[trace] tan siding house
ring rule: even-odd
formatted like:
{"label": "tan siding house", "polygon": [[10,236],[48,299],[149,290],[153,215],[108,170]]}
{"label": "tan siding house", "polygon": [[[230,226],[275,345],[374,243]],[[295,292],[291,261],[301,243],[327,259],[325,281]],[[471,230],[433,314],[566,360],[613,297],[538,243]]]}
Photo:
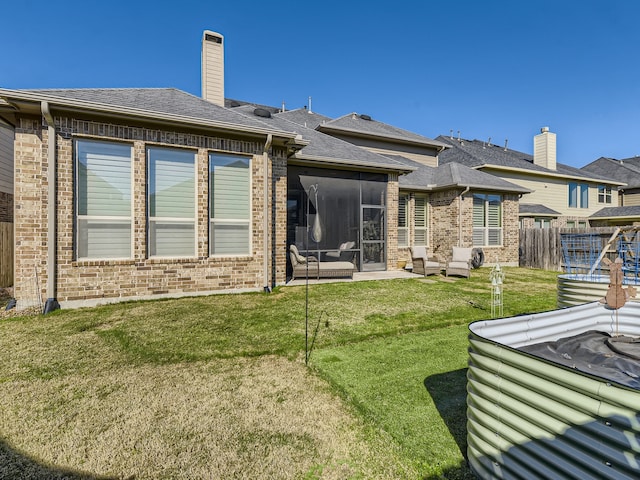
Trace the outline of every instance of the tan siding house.
{"label": "tan siding house", "polygon": [[[610,192],[616,192],[624,183],[603,175],[591,173],[557,162],[556,155],[556,136],[545,127],[533,138],[534,156],[486,142],[441,136],[436,139],[452,147],[444,151],[439,158],[441,163],[456,162],[493,175],[526,188],[531,192],[524,194],[520,200],[520,225],[525,228],[533,226],[551,226],[555,227],[589,225],[590,217],[605,207],[611,205],[616,199]],[[601,195],[602,191],[609,192],[609,195]]]}

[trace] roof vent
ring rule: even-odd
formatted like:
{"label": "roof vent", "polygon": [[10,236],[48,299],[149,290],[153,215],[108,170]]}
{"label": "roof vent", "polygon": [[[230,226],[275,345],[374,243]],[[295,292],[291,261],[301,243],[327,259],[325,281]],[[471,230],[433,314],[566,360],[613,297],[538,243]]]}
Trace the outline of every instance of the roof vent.
{"label": "roof vent", "polygon": [[372,119],[371,116],[365,114],[361,114],[359,117],[364,120],[369,121],[373,120]]}
{"label": "roof vent", "polygon": [[242,105],[241,104],[239,101],[235,100],[230,100],[228,104],[229,107],[232,108],[238,107]]}
{"label": "roof vent", "polygon": [[256,108],[254,111],[254,115],[259,117],[266,118],[271,118],[271,114],[269,110],[262,108]]}

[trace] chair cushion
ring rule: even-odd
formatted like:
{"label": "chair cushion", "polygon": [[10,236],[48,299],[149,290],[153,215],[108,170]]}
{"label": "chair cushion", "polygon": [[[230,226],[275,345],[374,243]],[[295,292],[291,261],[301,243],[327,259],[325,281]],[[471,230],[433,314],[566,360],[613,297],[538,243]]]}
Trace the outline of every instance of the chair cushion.
{"label": "chair cushion", "polygon": [[435,268],[436,267],[440,267],[440,265],[438,262],[430,261],[424,261],[424,267],[427,268],[431,267]]}
{"label": "chair cushion", "polygon": [[472,256],[472,247],[453,247],[453,251],[452,262],[466,262],[470,260]]}
{"label": "chair cushion", "polygon": [[426,246],[414,246],[410,248],[412,253],[412,258],[422,258],[426,260],[427,258]]}
{"label": "chair cushion", "polygon": [[468,269],[469,265],[467,261],[462,262],[452,261],[447,265],[447,269]]}
{"label": "chair cushion", "polygon": [[290,251],[293,257],[297,263],[302,264],[306,263],[307,260],[306,257],[300,255],[298,250],[296,246],[292,244],[290,247]]}

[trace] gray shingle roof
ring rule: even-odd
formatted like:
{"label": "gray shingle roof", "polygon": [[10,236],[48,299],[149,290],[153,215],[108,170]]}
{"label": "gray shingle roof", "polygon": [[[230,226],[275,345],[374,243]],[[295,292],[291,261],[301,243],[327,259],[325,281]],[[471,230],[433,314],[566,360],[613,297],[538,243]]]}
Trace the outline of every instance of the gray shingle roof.
{"label": "gray shingle roof", "polygon": [[316,129],[321,124],[331,121],[331,118],[314,112],[309,112],[308,109],[302,108],[304,109],[299,109],[278,113],[276,117],[283,118],[296,124],[305,126],[312,129]]}
{"label": "gray shingle roof", "polygon": [[186,117],[199,120],[217,122],[250,129],[267,129],[266,125],[259,120],[240,115],[232,110],[214,104],[201,98],[180,90],[172,88],[109,88],[107,89],[56,89],[22,90],[16,92],[29,92],[55,99],[80,101],[95,105],[97,112],[101,109],[106,110],[110,107],[123,107],[144,112]]}
{"label": "gray shingle roof", "polygon": [[496,176],[458,164],[454,162],[436,167],[427,166],[401,156],[392,156],[410,166],[417,168],[416,170],[399,178],[400,188],[433,191],[454,188],[472,188],[478,190],[514,193],[529,193],[530,190]]}
{"label": "gray shingle roof", "polygon": [[[493,166],[498,167],[518,168],[541,174],[558,174],[578,178],[592,179],[593,175],[582,170],[558,162],[554,171],[534,164],[532,155],[499,146],[478,140],[455,139],[448,136],[440,136],[436,139],[453,147],[439,153],[439,163],[444,164],[451,162],[457,162],[472,168]],[[612,180],[609,178],[602,178],[603,181]]]}
{"label": "gray shingle roof", "polygon": [[319,125],[318,128],[321,131],[352,134],[380,137],[396,141],[413,143],[422,145],[433,148],[447,148],[446,144],[412,132],[384,123],[371,119],[369,116],[352,113]]}
{"label": "gray shingle roof", "polygon": [[529,204],[519,203],[519,215],[528,215],[551,216],[559,216],[562,214],[544,205],[538,204]]}
{"label": "gray shingle roof", "polygon": [[640,218],[640,206],[622,206],[620,207],[606,207],[591,215],[589,218],[601,218],[632,217],[636,217]]}
{"label": "gray shingle roof", "polygon": [[[405,172],[413,170],[413,168],[397,160],[371,152],[365,149],[305,126],[288,121],[286,113],[274,115],[269,118],[260,118],[262,122],[274,129],[284,130],[299,134],[310,143],[293,156],[297,159],[334,163],[363,167],[384,169]],[[251,105],[245,105],[232,109],[242,115],[253,117],[255,108]]]}
{"label": "gray shingle roof", "polygon": [[600,158],[581,168],[593,175],[607,177],[617,181],[626,183],[630,188],[634,188],[640,186],[640,158],[634,157],[627,159],[623,159],[619,160],[606,157],[600,157]]}

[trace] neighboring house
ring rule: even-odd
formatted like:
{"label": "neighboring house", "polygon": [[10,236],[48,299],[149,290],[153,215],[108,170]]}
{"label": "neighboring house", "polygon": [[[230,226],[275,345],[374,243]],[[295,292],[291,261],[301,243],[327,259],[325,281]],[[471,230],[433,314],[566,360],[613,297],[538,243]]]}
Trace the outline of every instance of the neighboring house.
{"label": "neighboring house", "polygon": [[625,184],[616,190],[604,191],[599,193],[612,197],[611,205],[604,208],[591,216],[591,223],[595,226],[622,225],[640,224],[640,157],[633,157],[619,160],[606,157],[602,157],[581,168],[590,175],[604,175]]}
{"label": "neighboring house", "polygon": [[0,222],[4,222],[13,223],[13,134],[13,130],[10,125],[5,125],[0,120]]}
{"label": "neighboring house", "polygon": [[461,139],[450,136],[441,136],[436,139],[452,147],[442,152],[439,157],[440,163],[456,162],[493,175],[526,188],[532,191],[522,197],[519,214],[521,226],[528,229],[536,226],[569,227],[589,226],[589,218],[604,207],[609,206],[613,200],[612,191],[625,184],[603,175],[597,175],[556,162],[556,136],[545,127],[534,138],[534,156],[488,142]]}

